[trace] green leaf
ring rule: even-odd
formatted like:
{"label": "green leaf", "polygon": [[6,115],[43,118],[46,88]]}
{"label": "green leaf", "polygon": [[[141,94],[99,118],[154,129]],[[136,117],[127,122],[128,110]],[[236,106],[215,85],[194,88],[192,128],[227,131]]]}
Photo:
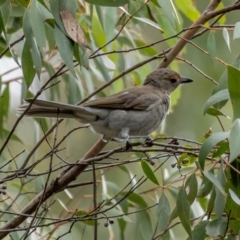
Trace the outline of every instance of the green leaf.
{"label": "green leaf", "polygon": [[230,96],[228,90],[229,89],[226,89],[219,91],[210,97],[205,104],[204,109],[204,115],[208,109],[215,104],[222,101],[227,100],[231,97]]}
{"label": "green leaf", "polygon": [[[226,203],[226,194],[224,194],[216,187],[215,189],[216,193],[216,197],[214,203],[214,210],[216,214],[218,219],[220,219],[224,211],[224,210]],[[226,180],[223,168],[223,164],[221,164],[219,169],[217,178],[223,189],[225,189],[226,181]]]}
{"label": "green leaf", "polygon": [[233,34],[233,38],[234,40],[240,38],[240,22],[237,22],[235,25]]}
{"label": "green leaf", "polygon": [[224,189],[220,181],[216,178],[212,172],[204,172],[204,176],[208,178],[221,193],[225,196],[226,196],[225,190]]}
{"label": "green leaf", "polygon": [[[200,198],[206,197],[211,191],[213,188],[213,183],[211,181],[210,182],[208,178],[204,176],[200,186],[198,189],[197,197]],[[210,171],[212,171],[211,169]]]}
{"label": "green leaf", "polygon": [[206,112],[208,114],[212,116],[224,116],[229,119],[231,118],[229,117],[221,112],[221,111],[215,108],[208,108]]}
{"label": "green leaf", "polygon": [[159,185],[159,183],[154,173],[150,167],[145,161],[141,161],[141,164],[143,171],[149,180],[150,180],[157,185]]}
{"label": "green leaf", "polygon": [[201,148],[199,154],[199,163],[202,170],[204,170],[204,168],[205,160],[207,156],[214,146],[219,142],[223,140],[224,140],[229,137],[229,132],[218,132],[213,134],[209,137],[206,139]]}
{"label": "green leaf", "polygon": [[11,0],[7,0],[1,7],[1,9],[2,17],[5,27],[7,23],[11,13],[12,8],[12,4],[13,5]]}
{"label": "green leaf", "polygon": [[159,200],[157,213],[158,215],[158,220],[157,227],[159,231],[160,232],[164,231],[168,225],[169,224],[170,216],[170,210],[171,212],[170,205],[168,199],[165,194],[164,192],[163,192]]}
{"label": "green leaf", "polygon": [[[159,30],[163,33],[164,31],[160,28],[158,24],[157,24],[151,20],[146,18],[140,17],[133,17],[133,18],[145,23],[153,27],[154,27]],[[126,11],[122,6],[121,9],[121,10],[129,16],[131,16],[131,14]]]}
{"label": "green leaf", "polygon": [[[193,232],[192,230],[193,239],[206,239],[207,235],[206,233],[206,229],[205,229],[207,225],[208,225],[210,221],[202,221],[200,222],[196,225],[195,226]],[[187,238],[187,240],[190,240],[190,238]]]}
{"label": "green leaf", "polygon": [[185,189],[182,187],[179,191],[177,198],[176,204],[177,208],[178,215],[184,228],[188,234],[191,239],[192,239],[192,233],[190,219],[190,207],[189,203],[187,199],[187,195]]}
{"label": "green leaf", "polygon": [[15,0],[15,2],[19,4],[25,8],[27,8],[29,6],[30,0]]}
{"label": "green leaf", "polygon": [[168,19],[174,29],[176,26],[176,18],[177,18],[179,17],[175,14],[173,10],[174,10],[172,5],[170,1],[162,0],[158,0],[158,3],[161,7],[164,13]]}
{"label": "green leaf", "polygon": [[9,84],[7,84],[5,88],[1,94],[0,97],[0,107],[1,105],[0,112],[0,137],[3,138],[3,126],[5,118],[7,118],[8,114],[9,105],[10,99],[10,95]]}
{"label": "green leaf", "polygon": [[[127,199],[143,207],[144,208],[148,207],[147,206],[147,203],[146,202],[140,195],[133,192],[132,194],[131,192],[131,194],[127,196]],[[126,192],[122,192],[122,194],[123,196],[127,194]]]}
{"label": "green leaf", "polygon": [[26,83],[27,88],[29,88],[33,80],[36,73],[36,72],[33,66],[33,62],[30,50],[30,47],[26,41],[25,42],[23,48],[22,54],[22,58],[21,60],[22,64],[22,68],[24,79]]}
{"label": "green leaf", "polygon": [[34,38],[33,37],[32,30],[30,25],[30,21],[29,12],[30,11],[26,10],[24,15],[23,18],[23,27],[24,33],[26,40],[26,45],[27,43],[29,47],[30,45],[30,51],[32,56],[33,64],[34,62],[35,71],[36,71],[39,78],[40,78],[41,71],[42,65],[42,61],[40,53],[36,44],[36,42]]}
{"label": "green leaf", "polygon": [[214,206],[214,202],[216,197],[216,193],[215,188],[213,188],[209,199],[208,201],[207,210],[206,208],[207,212],[208,213],[212,212]]}
{"label": "green leaf", "polygon": [[146,211],[138,213],[137,217],[139,222],[138,229],[138,230],[141,234],[144,240],[146,240],[151,239],[153,234],[152,229],[151,219],[148,212]]}
{"label": "green leaf", "polygon": [[31,19],[30,23],[31,25],[32,31],[41,52],[45,49],[45,41],[46,37],[44,24],[43,20],[39,11],[39,2],[38,4],[37,0],[32,0],[31,3],[29,10],[29,19]]}
{"label": "green leaf", "polygon": [[229,189],[229,193],[232,199],[236,204],[240,205],[240,200],[233,190]]}
{"label": "green leaf", "polygon": [[216,54],[216,43],[214,33],[211,31],[210,31],[207,42],[207,48],[210,55],[213,59],[215,58]]}
{"label": "green leaf", "polygon": [[213,154],[213,158],[221,156],[221,155],[226,153],[226,152],[229,148],[229,142],[227,141],[223,141],[218,144],[218,148]]}
{"label": "green leaf", "polygon": [[198,185],[195,173],[193,173],[193,174],[189,176],[185,184],[185,189],[187,190],[188,188],[189,192],[187,195],[187,199],[190,205],[193,203],[197,195]]}
{"label": "green leaf", "polygon": [[231,163],[235,158],[237,158],[240,153],[240,123],[240,119],[236,119],[233,124],[232,128],[230,132],[229,142],[230,152],[229,162]]}
{"label": "green leaf", "polygon": [[69,69],[73,76],[76,76],[73,63],[73,46],[74,46],[72,41],[59,29],[57,25],[55,25],[54,31],[56,44],[58,48],[60,55],[63,61]]}
{"label": "green leaf", "polygon": [[223,31],[223,36],[226,43],[228,47],[230,52],[231,52],[230,44],[230,40],[228,31],[224,26]]}
{"label": "green leaf", "polygon": [[232,104],[234,116],[233,119],[234,121],[236,118],[240,118],[240,79],[240,71],[236,68],[232,66],[228,65],[228,88]]}
{"label": "green leaf", "polygon": [[[2,137],[0,134],[0,138],[1,137],[4,139],[8,138],[7,137],[10,133],[11,132],[5,129],[2,129],[0,132],[2,133]],[[22,140],[16,135],[13,133],[11,136],[11,140],[19,142],[23,144]]]}
{"label": "green leaf", "polygon": [[200,14],[201,13],[197,10],[196,6],[196,3],[191,0],[186,0],[182,1],[175,1],[178,11],[179,9],[185,16],[185,17],[189,19],[190,21],[194,22],[199,18]]}
{"label": "green leaf", "polygon": [[207,235],[208,235],[213,238],[216,238],[220,236],[224,236],[227,226],[227,221],[224,219],[218,219],[211,221],[206,227],[206,231]]}
{"label": "green leaf", "polygon": [[104,0],[98,1],[100,0],[84,0],[87,2],[91,4],[99,5],[102,6],[106,6],[117,7],[122,6],[129,3],[129,0]]}
{"label": "green leaf", "polygon": [[84,67],[88,70],[89,68],[89,59],[86,49],[84,47],[77,45],[79,44],[74,43],[74,56],[80,65]]}
{"label": "green leaf", "polygon": [[66,34],[65,29],[62,22],[60,15],[60,1],[58,0],[50,0],[49,2],[50,4],[51,12],[59,28]]}

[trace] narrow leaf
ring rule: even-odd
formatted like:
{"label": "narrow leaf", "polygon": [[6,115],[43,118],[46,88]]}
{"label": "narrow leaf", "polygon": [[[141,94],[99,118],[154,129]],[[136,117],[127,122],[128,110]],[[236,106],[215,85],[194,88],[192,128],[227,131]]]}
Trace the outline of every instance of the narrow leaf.
{"label": "narrow leaf", "polygon": [[55,25],[54,32],[55,36],[55,40],[62,59],[73,75],[76,76],[75,73],[73,62],[73,44],[71,40],[59,29],[57,25]]}
{"label": "narrow leaf", "polygon": [[45,41],[46,37],[44,23],[38,8],[38,4],[37,0],[32,0],[29,10],[29,19],[31,19],[30,22],[33,33],[34,36],[40,49],[42,53],[45,47]]}
{"label": "narrow leaf", "polygon": [[227,100],[231,97],[230,96],[228,90],[229,89],[226,89],[219,91],[210,97],[205,104],[204,109],[204,115],[208,109],[215,104],[222,101]]}
{"label": "narrow leaf", "polygon": [[[224,210],[226,203],[226,194],[223,194],[217,187],[215,188],[216,192],[216,197],[214,203],[214,210],[216,214],[218,219],[220,219],[224,211]],[[223,189],[225,189],[226,181],[226,180],[223,168],[223,164],[222,163],[219,169],[217,178]]]}
{"label": "narrow leaf", "polygon": [[191,239],[192,237],[192,233],[190,219],[190,206],[188,201],[187,200],[187,195],[185,189],[182,187],[179,192],[177,197],[177,201],[176,203],[178,215],[184,228],[188,234]]}
{"label": "narrow leaf", "polygon": [[22,58],[21,60],[22,64],[22,68],[24,79],[26,83],[27,88],[29,88],[33,80],[36,73],[36,72],[33,66],[34,65],[33,62],[29,44],[25,41],[22,53]]}
{"label": "narrow leaf", "polygon": [[230,189],[229,188],[229,193],[232,199],[236,204],[240,205],[240,200],[236,194],[235,193],[235,192]]}
{"label": "narrow leaf", "polygon": [[228,47],[230,52],[231,52],[230,43],[230,39],[228,31],[224,26],[223,31],[223,36],[226,43]]}
{"label": "narrow leaf", "polygon": [[141,161],[141,164],[143,171],[149,180],[150,180],[157,185],[159,185],[159,183],[154,173],[150,167],[145,161]]}
{"label": "narrow leaf", "polygon": [[207,48],[210,55],[213,59],[215,58],[216,54],[216,43],[214,34],[211,30],[210,32],[207,40]]}
{"label": "narrow leaf", "polygon": [[220,182],[214,175],[212,172],[204,172],[204,176],[206,176],[214,185],[225,197],[226,195],[225,191]]}
{"label": "narrow leaf", "polygon": [[189,176],[187,180],[185,185],[185,189],[189,188],[189,193],[187,195],[187,199],[190,205],[194,202],[195,199],[197,194],[198,186],[196,176],[194,172],[191,176]]}
{"label": "narrow leaf", "polygon": [[161,232],[165,230],[169,223],[170,215],[170,205],[168,199],[165,194],[164,192],[163,192],[159,200],[158,207],[158,212],[157,210],[158,216],[158,225],[157,225],[159,232]]}
{"label": "narrow leaf", "polygon": [[234,117],[233,120],[237,119],[235,118],[240,118],[240,71],[236,68],[232,66],[229,65],[227,68],[228,68],[228,88],[232,104],[233,108]]}
{"label": "narrow leaf", "polygon": [[197,197],[202,198],[206,197],[211,191],[213,188],[213,184],[208,178],[204,176],[204,177],[198,190]]}
{"label": "narrow leaf", "polygon": [[213,147],[219,142],[228,138],[229,134],[229,132],[218,132],[213,134],[209,137],[206,139],[201,148],[199,154],[199,164],[203,171],[204,168],[205,160],[207,156]]}
{"label": "narrow leaf", "polygon": [[240,123],[240,119],[236,119],[233,124],[232,128],[230,132],[229,143],[230,151],[230,155],[229,162],[231,163],[234,159],[238,157],[240,153]]}
{"label": "narrow leaf", "polygon": [[240,22],[237,22],[235,25],[233,34],[233,38],[234,40],[240,38]]}

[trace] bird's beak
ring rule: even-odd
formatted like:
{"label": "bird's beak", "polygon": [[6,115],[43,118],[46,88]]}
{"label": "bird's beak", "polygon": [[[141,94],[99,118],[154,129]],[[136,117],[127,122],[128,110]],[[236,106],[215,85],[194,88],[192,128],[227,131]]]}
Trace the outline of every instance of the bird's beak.
{"label": "bird's beak", "polygon": [[183,84],[193,82],[193,80],[185,77],[182,77],[180,83],[181,84]]}

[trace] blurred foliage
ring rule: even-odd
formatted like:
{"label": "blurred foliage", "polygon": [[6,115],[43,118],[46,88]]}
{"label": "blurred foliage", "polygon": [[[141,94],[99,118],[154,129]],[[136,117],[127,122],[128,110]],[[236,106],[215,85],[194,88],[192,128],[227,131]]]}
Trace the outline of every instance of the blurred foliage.
{"label": "blurred foliage", "polygon": [[[98,210],[94,212],[93,201],[93,168],[91,164],[73,185],[49,199],[39,207],[32,225],[37,231],[27,230],[29,220],[19,226],[20,230],[11,233],[11,239],[24,239],[28,234],[37,239],[68,239],[70,234],[72,239],[93,239],[95,217],[98,218],[98,239],[147,239],[233,239],[240,235],[240,192],[239,188],[240,128],[240,27],[239,10],[223,15],[213,26],[209,27],[213,20],[209,21],[201,30],[205,30],[182,50],[178,59],[171,64],[171,68],[194,79],[193,85],[172,94],[172,102],[170,114],[160,130],[152,134],[154,141],[151,148],[141,143],[129,151],[124,150],[123,143],[110,143],[102,154],[112,150],[121,148],[95,164]],[[56,127],[51,135],[45,138],[45,134],[54,126],[56,120],[36,119],[22,119],[19,123],[14,110],[25,98],[37,96],[42,99],[66,102],[74,104],[90,97],[102,97],[142,83],[146,75],[158,66],[160,53],[164,55],[178,41],[179,33],[196,21],[210,1],[170,0],[133,1],[125,0],[70,0],[0,0],[0,50],[1,54],[0,101],[0,168],[1,227],[23,208],[71,163],[75,163],[93,144],[98,136],[75,122],[67,120]],[[217,9],[223,9],[227,2],[220,3]],[[90,95],[97,89],[99,90],[94,96]]]}

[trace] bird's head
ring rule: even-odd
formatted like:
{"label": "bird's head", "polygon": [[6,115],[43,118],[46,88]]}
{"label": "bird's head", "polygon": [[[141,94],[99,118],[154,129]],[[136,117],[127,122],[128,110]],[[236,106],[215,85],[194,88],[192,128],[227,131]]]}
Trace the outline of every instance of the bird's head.
{"label": "bird's head", "polygon": [[143,84],[144,85],[150,85],[154,87],[154,88],[163,92],[169,94],[175,90],[180,84],[189,83],[193,81],[194,80],[184,77],[181,76],[181,75],[174,71],[166,68],[161,68],[154,71],[147,76]]}

